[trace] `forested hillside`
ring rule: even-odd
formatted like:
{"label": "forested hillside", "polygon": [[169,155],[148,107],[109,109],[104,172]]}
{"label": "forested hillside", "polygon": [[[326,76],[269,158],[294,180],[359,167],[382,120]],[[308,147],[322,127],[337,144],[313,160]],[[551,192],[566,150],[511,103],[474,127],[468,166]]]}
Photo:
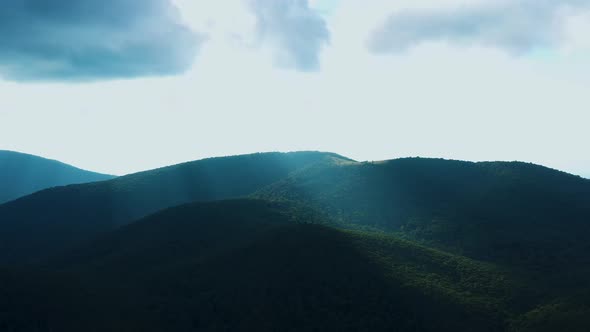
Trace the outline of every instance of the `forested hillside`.
{"label": "forested hillside", "polygon": [[501,331],[505,332],[586,331],[590,321],[590,180],[536,165],[516,162],[471,162],[416,158],[360,163],[331,153],[305,152],[284,154],[272,153],[208,159],[126,176],[107,181],[48,189],[0,206],[0,331],[287,331]]}
{"label": "forested hillside", "polygon": [[0,263],[22,263],[35,260],[58,252],[73,245],[167,207],[194,201],[207,201],[245,196],[286,177],[293,171],[324,160],[346,159],[335,154],[312,152],[299,152],[295,153],[266,153],[200,160],[120,177],[109,181],[48,189],[0,206]]}
{"label": "forested hillside", "polygon": [[[329,226],[329,222],[289,204],[250,200],[239,200],[186,205],[160,212],[114,232],[44,265],[43,273],[52,276],[36,282],[21,278],[5,279],[4,287],[25,283],[25,299],[13,297],[12,301],[21,304],[8,309],[1,324],[9,328],[31,324],[26,318],[38,316],[40,331],[133,331],[203,331],[242,330],[275,331],[278,325],[282,331],[332,331],[355,330],[384,331],[501,331],[504,327],[513,285],[501,271],[492,266],[429,249],[385,235],[344,231]],[[69,316],[77,308],[84,308],[85,314],[74,319]],[[51,316],[39,315],[48,307],[63,308],[50,310]],[[30,308],[21,303],[29,298],[35,300]],[[14,296],[14,291],[6,291],[5,296]]]}
{"label": "forested hillside", "polygon": [[483,163],[417,158],[410,158],[372,163],[346,163],[318,164],[257,192],[254,197],[268,199],[300,202],[314,207],[344,225],[399,233],[405,237],[470,257],[516,265],[523,265],[546,270],[565,265],[582,267],[590,263],[590,246],[586,240],[590,235],[590,181],[582,178],[536,165],[516,162],[487,162]]}

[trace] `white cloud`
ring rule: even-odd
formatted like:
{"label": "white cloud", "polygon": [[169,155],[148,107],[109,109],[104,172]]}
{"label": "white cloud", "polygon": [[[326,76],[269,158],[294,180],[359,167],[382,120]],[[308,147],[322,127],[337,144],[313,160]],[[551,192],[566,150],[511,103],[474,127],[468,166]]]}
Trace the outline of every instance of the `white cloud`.
{"label": "white cloud", "polygon": [[202,41],[201,37],[179,23],[177,9],[167,0],[147,0],[140,3],[133,0],[112,0],[97,2],[93,0],[57,0],[48,2],[43,0],[8,0],[3,2],[0,16],[0,76],[14,80],[92,80],[178,74],[188,69],[191,65]]}
{"label": "white cloud", "polygon": [[401,52],[425,42],[442,41],[462,45],[473,45],[499,48],[513,54],[525,54],[536,49],[550,49],[559,48],[565,43],[568,18],[577,11],[590,9],[590,0],[503,0],[499,1],[432,9],[427,8],[402,10],[391,14],[370,37],[368,43],[369,49],[376,53]]}
{"label": "white cloud", "polygon": [[213,39],[224,40],[245,51],[249,49],[259,49],[262,56],[269,54],[272,62],[279,67],[303,71],[314,71],[320,68],[319,58],[322,51],[329,42],[330,35],[324,18],[305,0],[229,0],[217,3],[201,0],[175,0],[176,4],[183,10],[184,16],[197,31],[204,31]]}
{"label": "white cloud", "polygon": [[259,40],[264,44],[270,44],[274,49],[274,61],[280,67],[297,69],[303,71],[314,71],[319,69],[319,55],[323,48],[329,41],[330,33],[324,20],[317,12],[310,7],[307,0],[249,0],[257,22],[256,28]]}

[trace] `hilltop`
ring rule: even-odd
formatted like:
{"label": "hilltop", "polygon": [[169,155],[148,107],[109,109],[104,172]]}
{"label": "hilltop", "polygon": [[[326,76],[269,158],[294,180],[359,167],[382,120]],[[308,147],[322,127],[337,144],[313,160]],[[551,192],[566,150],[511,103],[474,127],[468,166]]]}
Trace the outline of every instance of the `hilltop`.
{"label": "hilltop", "polygon": [[286,177],[293,172],[316,163],[347,159],[332,153],[310,152],[265,153],[205,159],[123,176],[107,181],[47,189],[0,206],[0,263],[11,263],[20,264],[50,256],[103,233],[165,208],[195,201],[209,201],[246,196]]}
{"label": "hilltop", "polygon": [[371,229],[397,233],[405,237],[473,258],[548,269],[559,263],[582,265],[588,263],[589,249],[584,238],[590,237],[590,180],[536,165],[517,162],[484,162],[478,163],[439,159],[407,158],[373,163],[317,164],[257,192],[254,197],[272,200],[299,202],[316,208],[346,227]]}
{"label": "hilltop", "polygon": [[114,178],[114,176],[87,171],[56,161],[32,155],[17,152],[0,150],[0,204],[31,194],[37,191],[53,187],[106,180]]}

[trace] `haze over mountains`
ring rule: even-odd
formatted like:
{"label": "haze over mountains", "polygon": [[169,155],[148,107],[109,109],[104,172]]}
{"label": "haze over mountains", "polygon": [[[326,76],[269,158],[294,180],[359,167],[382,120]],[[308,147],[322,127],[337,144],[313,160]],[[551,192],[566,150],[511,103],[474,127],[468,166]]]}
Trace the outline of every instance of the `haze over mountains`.
{"label": "haze over mountains", "polygon": [[0,203],[4,203],[11,200],[30,194],[43,189],[71,184],[75,184],[106,180],[114,178],[114,176],[87,171],[57,161],[17,152],[0,150]]}
{"label": "haze over mountains", "polygon": [[409,158],[378,162],[358,162],[333,153],[301,152],[293,153],[264,153],[200,160],[98,182],[52,188],[0,205],[0,331],[240,331],[244,330],[277,331],[587,331],[590,319],[590,180],[537,165],[515,162],[492,162],[478,163],[437,159]]}

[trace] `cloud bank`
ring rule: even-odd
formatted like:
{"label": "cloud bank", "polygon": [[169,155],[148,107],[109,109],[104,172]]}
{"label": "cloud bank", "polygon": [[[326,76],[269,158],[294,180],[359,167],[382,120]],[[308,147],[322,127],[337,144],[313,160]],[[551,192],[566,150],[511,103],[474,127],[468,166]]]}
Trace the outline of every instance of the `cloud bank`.
{"label": "cloud bank", "polygon": [[311,9],[307,0],[250,0],[250,6],[256,18],[256,27],[258,38],[263,44],[267,44],[272,47],[275,64],[280,67],[302,71],[314,71],[319,69],[320,63],[319,58],[322,48],[329,42],[330,34],[325,21],[318,13]]}
{"label": "cloud bank", "polygon": [[4,0],[0,12],[0,76],[6,79],[19,81],[52,80],[64,81],[75,80],[92,80],[167,75],[181,73],[190,67],[202,41],[201,37],[181,24],[178,11],[169,0],[50,0]]}
{"label": "cloud bank", "polygon": [[518,55],[538,49],[558,47],[562,43],[567,17],[576,10],[590,9],[590,0],[505,0],[486,4],[453,8],[409,10],[397,12],[388,17],[384,23],[370,35],[367,48],[374,53],[393,53],[405,51],[423,42],[442,41],[462,45],[475,45],[498,48],[513,54]]}

